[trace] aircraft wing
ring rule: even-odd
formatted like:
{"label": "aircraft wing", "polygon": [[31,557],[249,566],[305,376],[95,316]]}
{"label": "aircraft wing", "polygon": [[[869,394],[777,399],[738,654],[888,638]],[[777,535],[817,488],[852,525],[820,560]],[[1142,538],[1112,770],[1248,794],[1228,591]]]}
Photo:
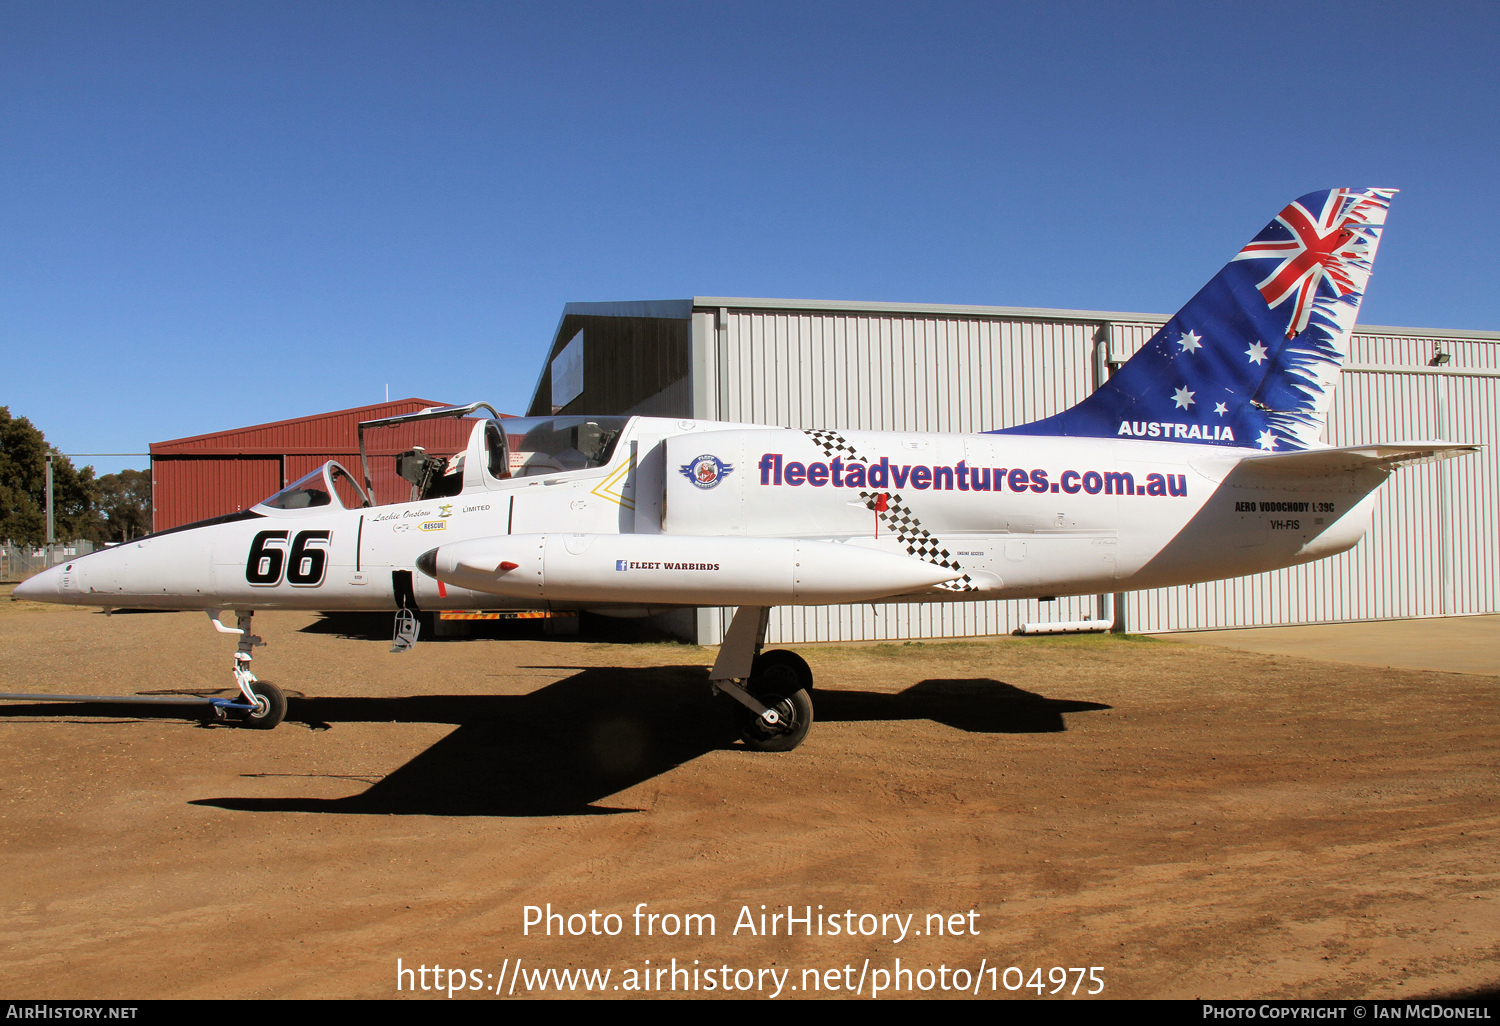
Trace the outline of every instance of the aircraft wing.
{"label": "aircraft wing", "polygon": [[1268,471],[1297,475],[1317,476],[1363,469],[1393,469],[1400,466],[1448,459],[1478,451],[1480,446],[1442,442],[1416,441],[1318,449],[1279,453],[1268,453],[1244,458],[1240,463]]}

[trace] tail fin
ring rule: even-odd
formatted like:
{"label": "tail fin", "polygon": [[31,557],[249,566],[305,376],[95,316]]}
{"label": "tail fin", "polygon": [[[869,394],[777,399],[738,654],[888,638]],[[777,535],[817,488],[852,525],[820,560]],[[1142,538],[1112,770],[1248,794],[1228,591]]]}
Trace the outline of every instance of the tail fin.
{"label": "tail fin", "polygon": [[1098,437],[1126,436],[1282,451],[1316,447],[1369,276],[1389,203],[1396,189],[1342,189],[1312,192],[1291,203],[1096,392],[1064,412],[1034,423],[1004,429],[996,433]]}

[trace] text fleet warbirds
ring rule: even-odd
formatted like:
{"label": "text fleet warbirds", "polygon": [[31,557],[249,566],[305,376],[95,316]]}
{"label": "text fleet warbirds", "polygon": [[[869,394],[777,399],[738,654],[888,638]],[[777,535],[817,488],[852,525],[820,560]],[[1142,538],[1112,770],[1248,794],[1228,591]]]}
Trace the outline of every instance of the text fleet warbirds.
{"label": "text fleet warbirds", "polygon": [[[879,601],[940,602],[1122,592],[1257,573],[1331,556],[1355,545],[1370,524],[1377,488],[1401,464],[1460,455],[1474,447],[1418,440],[1333,449],[1319,442],[1394,189],[1335,189],[1311,193],[1288,205],[1131,359],[1085,401],[1044,420],[973,435],[811,430],[631,417],[476,418],[465,451],[443,459],[415,447],[374,470],[411,482],[411,501],[375,505],[362,433],[475,413],[482,403],[362,424],[361,475],[330,463],[247,511],[160,533],[59,566],[20,585],[17,598],[87,605],[206,609],[218,628],[241,636],[233,668],[243,699],[231,707],[249,725],[273,726],[285,707],[279,692],[250,673],[251,617],[259,609],[395,610],[398,651],[416,641],[415,611],[484,608],[500,598],[514,607],[636,615],[681,606],[738,606],[709,680],[738,703],[742,738],[753,748],[782,751],[799,745],[812,722],[811,673],[800,656],[762,648],[769,607]],[[225,609],[238,611],[238,628],[221,623]]]}

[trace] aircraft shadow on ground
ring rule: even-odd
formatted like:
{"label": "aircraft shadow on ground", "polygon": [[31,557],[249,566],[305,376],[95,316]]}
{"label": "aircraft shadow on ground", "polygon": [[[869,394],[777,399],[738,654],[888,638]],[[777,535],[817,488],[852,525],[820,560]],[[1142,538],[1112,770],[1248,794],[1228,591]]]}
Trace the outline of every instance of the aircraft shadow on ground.
{"label": "aircraft shadow on ground", "polygon": [[[582,615],[582,633],[564,634],[548,634],[541,619],[509,619],[465,622],[462,635],[437,636],[430,612],[420,616],[422,626],[420,638],[422,644],[462,644],[487,640],[545,640],[551,642],[607,642],[674,641],[679,640],[660,628],[636,619]],[[389,612],[325,612],[312,622],[299,629],[299,633],[332,636],[345,640],[390,641],[393,634],[393,614]]]}
{"label": "aircraft shadow on ground", "polygon": [[[458,729],[362,793],[346,798],[222,798],[199,800],[196,804],[246,811],[294,811],[357,814],[479,816],[589,815],[636,811],[596,803],[710,752],[737,744],[729,701],[710,696],[702,667],[667,666],[642,669],[590,668],[524,696],[423,696],[387,699],[341,698],[290,700],[288,718],[308,723],[393,722],[453,723]],[[822,722],[933,720],[969,732],[1026,733],[1064,731],[1063,713],[1108,709],[1099,703],[1056,701],[992,680],[925,680],[897,694],[856,691],[817,691],[814,714]]]}
{"label": "aircraft shadow on ground", "polygon": [[[376,722],[454,724],[458,729],[361,793],[345,798],[225,797],[196,800],[194,804],[233,810],[390,815],[501,816],[593,815],[639,811],[596,803],[712,751],[738,746],[730,700],[709,694],[706,669],[695,665],[644,668],[589,668],[524,696],[439,695],[392,698],[289,698],[287,720],[316,727],[339,723]],[[1063,714],[1109,709],[1100,703],[1053,700],[991,679],[924,680],[898,693],[818,689],[813,698],[818,722],[934,721],[969,733],[1040,733],[1066,730]],[[55,718],[62,711],[57,705],[0,706],[0,719]],[[93,704],[66,707],[69,717],[119,715],[122,707]],[[180,708],[131,707],[131,718],[183,718]],[[756,758],[797,758],[768,754]]]}

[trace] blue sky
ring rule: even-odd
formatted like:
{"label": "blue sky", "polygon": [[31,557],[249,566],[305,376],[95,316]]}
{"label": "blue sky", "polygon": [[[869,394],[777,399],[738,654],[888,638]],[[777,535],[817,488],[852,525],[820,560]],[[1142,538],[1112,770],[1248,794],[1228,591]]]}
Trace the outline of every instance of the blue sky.
{"label": "blue sky", "polygon": [[[522,410],[565,302],[723,295],[1175,311],[1288,200],[1319,187],[1398,186],[1362,322],[1500,330],[1500,259],[1476,245],[1500,226],[1500,8],[1493,4],[1169,3],[940,4],[826,3],[8,3],[0,14],[0,401],[37,423],[64,452],[142,451],[152,441],[379,401],[385,392]],[[89,460],[103,473],[146,460]]]}

